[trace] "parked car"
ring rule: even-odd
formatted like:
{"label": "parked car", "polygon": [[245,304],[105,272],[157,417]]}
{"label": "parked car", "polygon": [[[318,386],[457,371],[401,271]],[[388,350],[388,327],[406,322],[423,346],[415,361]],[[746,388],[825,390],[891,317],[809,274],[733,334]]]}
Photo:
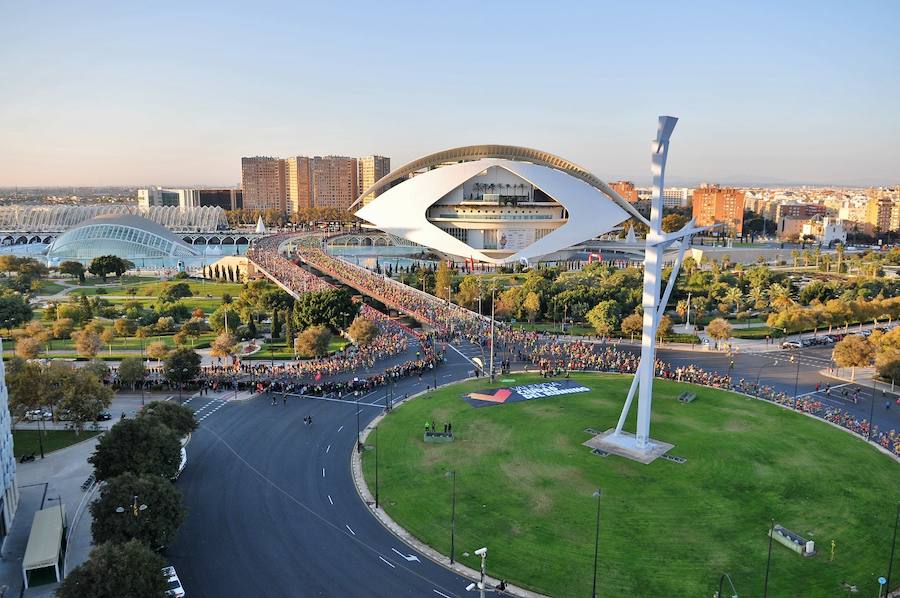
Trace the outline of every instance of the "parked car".
{"label": "parked car", "polygon": [[166,576],[167,582],[167,586],[166,595],[173,598],[183,598],[185,595],[185,591],[182,586],[179,578],[174,567],[172,566],[167,566],[162,569],[163,574]]}
{"label": "parked car", "polygon": [[39,421],[41,420],[48,421],[52,420],[52,413],[49,411],[41,409],[31,410],[25,413],[25,419],[29,421]]}
{"label": "parked car", "polygon": [[112,414],[108,411],[102,411],[96,415],[96,421],[108,421],[112,419]]}
{"label": "parked car", "polygon": [[187,462],[187,457],[186,450],[183,446],[180,450],[181,452],[181,456],[179,468],[175,475],[172,477],[172,481],[176,481],[186,466]]}
{"label": "parked car", "polygon": [[781,345],[781,349],[799,349],[804,345],[799,341],[784,341]]}

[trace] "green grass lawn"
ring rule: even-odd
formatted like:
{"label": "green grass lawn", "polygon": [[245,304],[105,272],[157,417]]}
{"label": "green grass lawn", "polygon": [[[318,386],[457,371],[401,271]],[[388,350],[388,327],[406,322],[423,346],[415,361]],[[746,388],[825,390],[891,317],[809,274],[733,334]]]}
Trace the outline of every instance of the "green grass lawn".
{"label": "green grass lawn", "polygon": [[[457,471],[456,556],[459,561],[477,568],[476,548],[488,546],[488,573],[554,596],[590,596],[596,507],[593,490],[603,488],[598,585],[603,596],[711,596],[723,571],[731,574],[740,595],[761,596],[766,562],[770,519],[816,541],[819,555],[806,559],[777,544],[773,548],[769,596],[839,596],[841,579],[860,585],[861,595],[875,595],[876,577],[885,571],[900,480],[900,464],[826,423],[736,394],[657,380],[652,435],[676,445],[671,453],[689,459],[682,465],[660,459],[647,466],[615,456],[597,457],[581,444],[590,438],[584,428],[604,430],[614,426],[630,382],[627,376],[576,374],[571,377],[591,387],[594,392],[475,409],[461,399],[463,392],[490,388],[485,380],[464,383],[432,393],[398,408],[380,424],[379,482],[381,504],[400,524],[444,554],[450,553],[451,470]],[[421,440],[424,421],[452,422],[456,440],[448,444],[426,444]],[[371,489],[374,482],[374,451],[365,452],[364,471]],[[687,405],[676,402],[677,395],[689,388],[699,399]],[[517,383],[541,381],[537,376],[512,374]],[[837,542],[834,562],[829,561],[830,540]],[[634,430],[635,408],[625,429]],[[375,446],[374,434],[366,442]]]}
{"label": "green grass lawn", "polygon": [[[249,360],[260,360],[262,361],[271,359],[280,360],[290,360],[294,359],[293,351],[288,348],[283,342],[267,343],[262,343],[261,350],[253,354],[242,358]],[[329,343],[328,349],[330,353],[342,351],[351,343],[343,337],[334,336]],[[270,353],[270,346],[274,350]]]}
{"label": "green grass lawn", "polygon": [[64,289],[64,285],[54,282],[50,280],[42,280],[35,294],[40,295],[51,295],[56,293]]}
{"label": "green grass lawn", "polygon": [[[83,430],[80,434],[67,430],[45,430],[43,434],[43,445],[45,455],[49,452],[61,449],[95,436],[99,432]],[[13,430],[14,457],[17,459],[23,455],[33,453],[40,456],[40,444],[37,430]]]}
{"label": "green grass lawn", "polygon": [[732,329],[732,337],[740,339],[763,339],[767,336],[774,337],[780,337],[781,335],[780,331],[776,334],[772,329],[767,326],[745,329]]}
{"label": "green grass lawn", "polygon": [[[523,322],[519,322],[513,325],[516,328],[532,331],[551,332],[562,333],[560,327],[560,323],[544,322],[531,323]],[[571,324],[566,327],[566,334],[577,335],[597,335],[592,327],[587,325]]]}

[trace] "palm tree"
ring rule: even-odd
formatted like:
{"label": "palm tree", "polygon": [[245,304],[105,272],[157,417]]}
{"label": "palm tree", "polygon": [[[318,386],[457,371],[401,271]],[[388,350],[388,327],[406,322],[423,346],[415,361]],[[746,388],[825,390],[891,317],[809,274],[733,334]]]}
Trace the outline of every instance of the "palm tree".
{"label": "palm tree", "polygon": [[821,263],[826,273],[830,272],[830,267],[832,262],[832,258],[829,254],[825,254],[821,256]]}
{"label": "palm tree", "polygon": [[815,266],[817,267],[819,266],[822,255],[821,247],[820,245],[815,248],[814,252],[815,262]]}
{"label": "palm tree", "polygon": [[790,289],[783,285],[777,283],[770,286],[768,290],[768,293],[772,306],[779,310],[786,308],[793,304],[793,301],[790,296]]}
{"label": "palm tree", "polygon": [[842,272],[843,261],[844,251],[844,245],[841,243],[836,244],[837,268],[837,272],[840,273]]}
{"label": "palm tree", "polygon": [[734,313],[741,311],[743,300],[743,295],[739,287],[730,287],[726,292],[724,296],[724,302],[734,307]]}
{"label": "palm tree", "polygon": [[791,249],[791,256],[793,260],[793,265],[795,269],[798,265],[799,257],[800,257],[800,253],[797,249],[793,249],[792,251]]}
{"label": "palm tree", "polygon": [[809,267],[812,258],[812,254],[809,250],[805,250],[803,251],[803,255],[804,263],[805,267]]}
{"label": "palm tree", "polygon": [[766,303],[767,295],[765,290],[760,287],[752,287],[748,294],[749,298],[753,300],[753,304],[755,309],[761,309],[765,307]]}

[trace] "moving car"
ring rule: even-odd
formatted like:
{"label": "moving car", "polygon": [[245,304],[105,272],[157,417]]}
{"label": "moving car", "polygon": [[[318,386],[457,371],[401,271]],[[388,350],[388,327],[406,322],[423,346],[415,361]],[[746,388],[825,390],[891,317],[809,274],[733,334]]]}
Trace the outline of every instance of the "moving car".
{"label": "moving car", "polygon": [[96,421],[108,421],[112,419],[112,414],[108,411],[102,411],[96,415]]}
{"label": "moving car", "polygon": [[781,345],[781,349],[799,349],[804,345],[799,341],[784,341]]}
{"label": "moving car", "polygon": [[161,569],[166,578],[167,582],[167,586],[166,595],[173,598],[183,598],[185,595],[185,591],[182,586],[175,570],[174,566],[168,566]]}

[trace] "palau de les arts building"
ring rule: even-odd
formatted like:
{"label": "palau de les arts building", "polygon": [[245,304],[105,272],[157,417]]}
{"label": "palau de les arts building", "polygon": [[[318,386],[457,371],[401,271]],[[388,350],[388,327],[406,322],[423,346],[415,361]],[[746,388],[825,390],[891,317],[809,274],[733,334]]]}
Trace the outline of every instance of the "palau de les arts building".
{"label": "palau de les arts building", "polygon": [[375,228],[447,255],[496,265],[543,260],[571,259],[574,246],[614,230],[625,221],[638,214],[636,209],[605,183],[585,169],[553,154],[523,147],[499,145],[482,145],[450,149],[415,160],[395,170],[365,191],[355,205],[364,204],[355,214]]}

